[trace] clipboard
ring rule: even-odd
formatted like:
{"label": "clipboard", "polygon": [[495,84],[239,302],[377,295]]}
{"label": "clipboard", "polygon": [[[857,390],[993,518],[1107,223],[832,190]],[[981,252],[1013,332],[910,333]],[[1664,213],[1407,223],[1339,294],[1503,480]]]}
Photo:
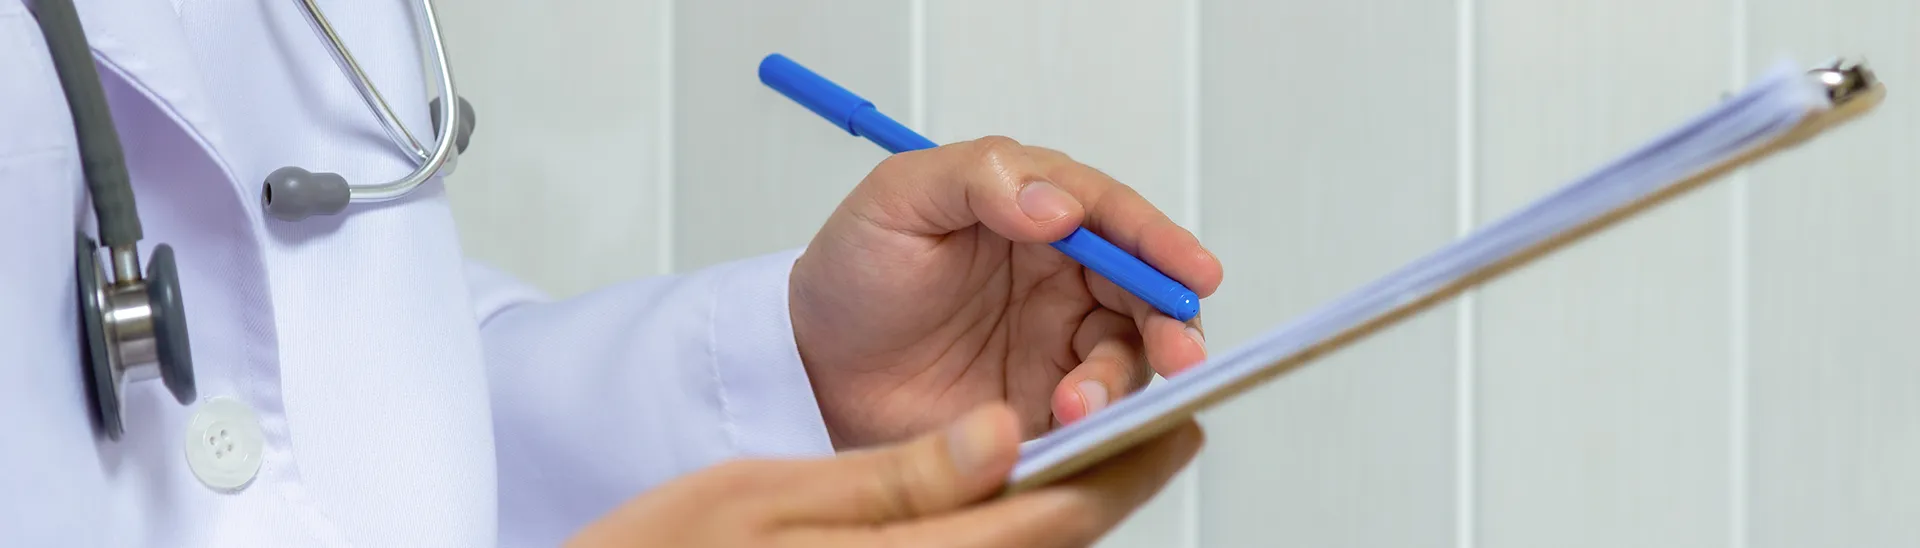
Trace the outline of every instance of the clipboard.
{"label": "clipboard", "polygon": [[[1538,207],[1573,191],[1588,192],[1601,187],[1578,187],[1608,177],[1647,185],[1650,189],[1576,218],[1566,219],[1551,232],[1499,253],[1498,257],[1410,288],[1383,286],[1393,275],[1349,294],[1370,297],[1377,306],[1359,312],[1340,299],[1308,316],[1346,314],[1347,320],[1302,342],[1268,348],[1243,347],[1198,365],[1164,383],[1124,397],[1102,411],[1026,444],[1002,494],[1018,493],[1064,479],[1156,436],[1203,410],[1310,363],[1611,226],[1776,153],[1801,144],[1873,110],[1885,99],[1885,87],[1864,63],[1837,60],[1802,72],[1788,66],[1700,117],[1604,168],[1441,250],[1445,253],[1511,223],[1543,222],[1552,211],[1538,211]],[[1700,128],[1717,114],[1739,106],[1728,102],[1769,100],[1771,92],[1805,101],[1791,119],[1731,122]],[[1702,152],[1701,157],[1713,159],[1693,166],[1678,159],[1636,155],[1673,151],[1659,149],[1714,130],[1721,134],[1705,136],[1738,142],[1733,133],[1747,130],[1766,137],[1732,149]],[[1262,339],[1282,337],[1303,324],[1283,326]],[[1427,256],[1395,273],[1414,270],[1437,256]],[[1397,291],[1383,296],[1366,292]]]}

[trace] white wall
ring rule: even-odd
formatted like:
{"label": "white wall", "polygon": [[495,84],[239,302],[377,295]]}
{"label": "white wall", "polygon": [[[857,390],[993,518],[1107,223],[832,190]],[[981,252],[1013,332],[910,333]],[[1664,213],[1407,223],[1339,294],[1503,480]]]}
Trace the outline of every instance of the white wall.
{"label": "white wall", "polygon": [[1703,108],[1785,54],[1809,65],[1835,55],[1865,55],[1894,90],[1883,110],[1860,123],[1653,212],[1203,416],[1211,442],[1196,466],[1105,543],[1109,546],[1920,547],[1920,361],[1908,343],[1920,327],[1920,113],[1902,90],[1920,83],[1920,12],[1912,0],[1419,0],[1270,1],[776,0],[460,0],[441,3],[460,85],[480,110],[479,130],[451,188],[469,250],[564,296],[618,280],[688,269],[802,244],[833,206],[883,155],[758,84],[754,68],[764,54],[780,51],[834,78],[940,142],[998,133],[1064,150],[1134,186],[1200,235],[1228,266],[1225,287],[1205,304],[1212,346],[1224,349],[1507,211]]}

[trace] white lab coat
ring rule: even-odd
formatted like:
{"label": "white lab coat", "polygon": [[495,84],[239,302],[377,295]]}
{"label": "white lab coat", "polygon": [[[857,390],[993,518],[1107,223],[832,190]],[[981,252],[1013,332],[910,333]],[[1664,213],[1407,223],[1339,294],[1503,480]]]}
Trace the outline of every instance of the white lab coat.
{"label": "white lab coat", "polygon": [[[157,381],[134,384],[126,398],[126,436],[110,443],[90,426],[74,303],[73,232],[94,229],[66,104],[38,29],[21,0],[0,1],[0,294],[0,546],[550,546],[618,504],[672,477],[733,457],[819,455],[832,451],[792,338],[785,295],[792,252],[726,264],[682,276],[631,281],[571,300],[549,303],[525,285],[463,258],[440,179],[398,202],[351,206],[344,214],[292,223],[264,218],[257,199],[263,176],[286,164],[339,173],[359,183],[393,180],[414,165],[386,138],[292,1],[82,0],[78,2],[125,149],[145,230],[143,256],[159,241],[177,250],[200,399],[179,406]],[[321,5],[402,119],[417,134],[431,133],[410,10],[402,1],[326,1]],[[245,489],[222,493],[199,483],[182,454],[188,419],[215,396],[241,400],[257,414],[264,435],[263,466]],[[485,112],[514,104],[479,104],[479,131],[487,131]],[[539,193],[543,181],[528,180],[521,191]]]}

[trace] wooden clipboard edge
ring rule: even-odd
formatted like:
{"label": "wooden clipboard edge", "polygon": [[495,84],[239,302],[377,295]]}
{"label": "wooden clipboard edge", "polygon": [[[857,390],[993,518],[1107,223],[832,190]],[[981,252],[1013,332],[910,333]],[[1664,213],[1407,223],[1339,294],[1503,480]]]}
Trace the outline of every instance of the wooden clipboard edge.
{"label": "wooden clipboard edge", "polygon": [[1807,117],[1795,128],[1766,143],[1750,149],[1655,192],[1463,276],[1420,297],[1262,368],[1259,372],[1139,426],[1081,454],[1004,487],[1002,497],[1054,483],[1170,430],[1199,412],[1391,326],[1575,242],[1777,152],[1796,146],[1826,131],[1864,115],[1883,101],[1886,87],[1863,68],[1858,69],[1866,76],[1865,89],[1835,100],[1835,105]]}

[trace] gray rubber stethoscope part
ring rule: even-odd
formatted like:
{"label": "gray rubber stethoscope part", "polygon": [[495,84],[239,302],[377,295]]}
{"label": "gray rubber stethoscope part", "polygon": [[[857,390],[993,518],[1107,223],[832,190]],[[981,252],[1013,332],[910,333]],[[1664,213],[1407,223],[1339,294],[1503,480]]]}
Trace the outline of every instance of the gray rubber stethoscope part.
{"label": "gray rubber stethoscope part", "polygon": [[269,214],[281,220],[296,221],[314,215],[331,215],[343,210],[350,201],[351,194],[347,181],[340,175],[333,173],[316,173],[294,166],[287,166],[274,171],[265,178],[262,194],[262,200]]}
{"label": "gray rubber stethoscope part", "polygon": [[[466,151],[476,123],[476,114],[470,103],[464,97],[460,97],[458,105],[460,122],[455,140],[456,150],[463,155]],[[436,133],[440,130],[441,124],[439,107],[441,99],[436,98],[430,102],[429,110]]]}
{"label": "gray rubber stethoscope part", "polygon": [[196,388],[186,320],[173,251],[169,245],[160,244],[152,251],[146,286],[152,318],[157,358],[163,382],[179,403],[188,404],[196,398]]}

